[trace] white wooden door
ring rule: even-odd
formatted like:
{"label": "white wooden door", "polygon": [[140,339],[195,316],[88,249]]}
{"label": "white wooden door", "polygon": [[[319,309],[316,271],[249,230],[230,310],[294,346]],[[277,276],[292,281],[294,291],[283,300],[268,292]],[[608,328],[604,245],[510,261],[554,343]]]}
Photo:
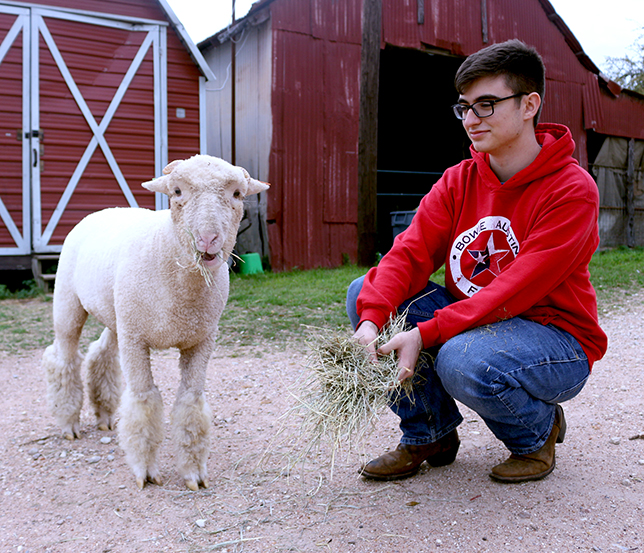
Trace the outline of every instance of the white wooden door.
{"label": "white wooden door", "polygon": [[29,29],[30,15],[28,9],[0,5],[0,215],[0,256],[29,254],[31,250],[30,187],[30,156],[29,143],[22,140],[23,130],[31,128],[29,106]]}

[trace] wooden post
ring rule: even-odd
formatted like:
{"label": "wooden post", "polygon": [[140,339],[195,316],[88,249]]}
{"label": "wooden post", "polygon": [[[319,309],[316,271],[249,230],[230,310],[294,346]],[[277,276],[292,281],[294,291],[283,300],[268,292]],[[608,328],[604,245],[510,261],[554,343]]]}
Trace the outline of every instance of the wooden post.
{"label": "wooden post", "polygon": [[635,140],[631,138],[628,144],[627,172],[626,179],[626,212],[627,216],[626,227],[626,243],[629,248],[633,248],[635,245],[634,234],[634,192],[635,170],[634,152]]}
{"label": "wooden post", "polygon": [[357,224],[358,238],[358,264],[362,266],[374,265],[376,254],[377,222],[377,166],[379,75],[382,13],[381,0],[363,0],[362,15],[362,37],[361,60],[358,161],[358,220]]}
{"label": "wooden post", "polygon": [[482,43],[487,44],[489,40],[488,27],[487,3],[487,0],[481,0],[481,15],[482,37]]}
{"label": "wooden post", "polygon": [[[236,165],[236,48],[235,37],[231,35],[230,41],[231,43],[231,158],[230,162],[232,165]],[[236,21],[235,14],[235,0],[232,0],[232,19],[231,28],[235,26]]]}

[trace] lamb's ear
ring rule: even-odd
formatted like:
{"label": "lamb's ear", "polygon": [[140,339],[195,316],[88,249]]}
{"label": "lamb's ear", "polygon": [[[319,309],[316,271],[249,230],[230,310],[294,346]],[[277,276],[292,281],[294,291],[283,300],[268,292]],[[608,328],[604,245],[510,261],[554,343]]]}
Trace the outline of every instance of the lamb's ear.
{"label": "lamb's ear", "polygon": [[249,173],[245,169],[240,167],[247,181],[248,187],[246,195],[250,195],[259,193],[266,190],[270,187],[270,184],[259,181],[250,177]]}
{"label": "lamb's ear", "polygon": [[174,160],[166,166],[163,170],[164,175],[168,175],[169,174],[175,169],[177,165],[181,163],[184,160]]}
{"label": "lamb's ear", "polygon": [[148,182],[142,183],[142,186],[151,191],[170,195],[170,192],[168,188],[169,184],[169,179],[168,175],[175,169],[177,165],[184,160],[175,160],[167,165],[163,170],[164,176],[158,178]]}
{"label": "lamb's ear", "polygon": [[271,184],[260,181],[251,178],[249,181],[247,195],[256,194],[263,191],[268,190]]}
{"label": "lamb's ear", "polygon": [[168,186],[170,177],[166,175],[143,183],[142,184],[143,187],[151,191],[165,194],[169,194]]}

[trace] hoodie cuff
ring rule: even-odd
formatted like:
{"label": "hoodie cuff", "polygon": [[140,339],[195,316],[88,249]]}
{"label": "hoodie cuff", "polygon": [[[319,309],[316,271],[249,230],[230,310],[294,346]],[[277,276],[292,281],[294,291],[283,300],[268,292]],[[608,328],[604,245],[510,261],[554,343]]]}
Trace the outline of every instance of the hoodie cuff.
{"label": "hoodie cuff", "polygon": [[417,325],[421,335],[424,349],[426,349],[441,344],[442,342],[438,325],[437,319],[435,318],[422,322]]}
{"label": "hoodie cuff", "polygon": [[377,326],[379,330],[386,324],[388,320],[380,311],[373,309],[364,309],[360,315],[360,320],[358,324],[357,328],[365,321],[371,321]]}

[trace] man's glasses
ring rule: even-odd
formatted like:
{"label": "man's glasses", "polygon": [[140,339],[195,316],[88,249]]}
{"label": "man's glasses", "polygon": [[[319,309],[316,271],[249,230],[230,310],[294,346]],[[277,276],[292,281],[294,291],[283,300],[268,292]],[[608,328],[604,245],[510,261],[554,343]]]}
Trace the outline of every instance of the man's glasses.
{"label": "man's glasses", "polygon": [[492,116],[494,113],[494,106],[498,103],[510,99],[520,97],[529,93],[522,92],[498,99],[490,100],[484,100],[476,102],[471,105],[463,103],[457,103],[452,106],[455,116],[460,120],[465,120],[469,109],[471,109],[478,118],[484,118]]}

